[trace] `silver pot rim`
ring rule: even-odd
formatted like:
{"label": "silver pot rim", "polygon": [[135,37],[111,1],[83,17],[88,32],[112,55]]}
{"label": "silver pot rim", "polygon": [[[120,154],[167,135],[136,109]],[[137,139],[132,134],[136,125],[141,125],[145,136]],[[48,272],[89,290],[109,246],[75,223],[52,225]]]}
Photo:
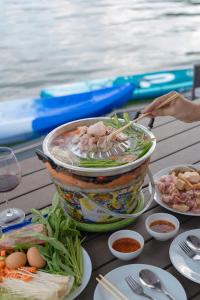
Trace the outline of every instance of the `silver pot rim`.
{"label": "silver pot rim", "polygon": [[[89,168],[74,166],[63,162],[57,159],[53,156],[49,150],[49,146],[54,138],[60,134],[67,130],[70,131],[79,126],[81,126],[89,123],[93,123],[98,121],[109,120],[111,117],[99,117],[95,118],[87,118],[74,121],[64,124],[56,128],[49,133],[45,138],[42,145],[43,150],[46,155],[55,163],[70,172],[79,175],[92,177],[99,176],[111,176],[120,174],[128,172],[134,169],[139,166],[144,162],[149,159],[155,149],[156,145],[156,140],[154,134],[144,126],[139,124],[133,124],[138,128],[143,130],[153,141],[152,145],[148,152],[143,156],[137,160],[124,165],[106,168]],[[120,120],[123,121],[123,119]]]}

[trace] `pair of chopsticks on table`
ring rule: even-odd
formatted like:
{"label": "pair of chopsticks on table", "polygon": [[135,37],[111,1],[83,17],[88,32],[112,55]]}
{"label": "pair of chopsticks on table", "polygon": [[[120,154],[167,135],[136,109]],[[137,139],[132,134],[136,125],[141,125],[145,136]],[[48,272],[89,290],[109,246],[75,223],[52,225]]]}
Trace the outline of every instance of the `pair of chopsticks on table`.
{"label": "pair of chopsticks on table", "polygon": [[[121,132],[127,128],[132,124],[137,122],[141,119],[151,114],[149,113],[145,113],[143,114],[142,114],[137,118],[131,121],[122,127],[118,129],[113,131],[109,136],[109,138],[111,138],[117,134]],[[174,100],[177,98],[178,98],[179,94],[176,93],[172,95],[164,101],[159,105],[158,106],[156,109],[160,109],[169,104]]]}
{"label": "pair of chopsticks on table", "polygon": [[113,285],[110,281],[100,274],[99,275],[100,278],[96,277],[96,279],[101,286],[111,294],[112,294],[113,297],[115,297],[115,299],[120,300],[128,300],[128,298]]}

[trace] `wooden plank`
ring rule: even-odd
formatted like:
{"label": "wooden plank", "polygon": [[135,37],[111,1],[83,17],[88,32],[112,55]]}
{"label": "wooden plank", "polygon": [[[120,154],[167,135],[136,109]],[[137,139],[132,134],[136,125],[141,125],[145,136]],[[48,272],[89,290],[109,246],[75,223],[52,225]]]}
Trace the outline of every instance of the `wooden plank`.
{"label": "wooden plank", "polygon": [[[21,182],[17,188],[10,192],[4,194],[4,200],[7,199],[17,199],[17,197],[24,195],[40,188],[51,184],[52,183],[50,179],[49,175],[46,169],[36,173],[23,177]],[[0,203],[2,202],[1,200]]]}
{"label": "wooden plank", "polygon": [[[92,300],[94,291],[96,286],[96,282],[95,277],[99,274],[103,274],[103,275],[116,268],[125,265],[123,264],[140,263],[149,264],[163,268],[169,267],[171,264],[168,253],[171,241],[162,242],[151,239],[146,243],[143,251],[141,255],[132,261],[124,263],[124,262],[114,258],[107,263],[99,267],[93,271],[92,277],[87,287],[81,295],[76,299],[79,300],[83,299]],[[179,233],[194,228],[199,228],[199,222],[198,218],[191,218],[191,219],[183,223],[180,229]],[[101,260],[104,255],[108,245],[104,242],[104,251],[102,247],[100,250],[100,243],[98,243],[99,249],[97,253],[96,251],[96,257],[92,257],[93,266],[95,261]],[[187,295],[192,296],[193,290],[186,285],[184,287],[186,291]],[[88,251],[92,248],[88,249]]]}
{"label": "wooden plank", "polygon": [[40,170],[46,169],[45,168],[44,163],[39,160],[36,155],[35,155],[30,158],[25,158],[27,159],[20,160],[20,164],[22,171],[22,176],[36,172]]}
{"label": "wooden plank", "polygon": [[[42,208],[49,205],[51,203],[53,195],[55,191],[55,188],[53,184],[52,185],[41,188],[32,192],[27,195],[27,194],[21,196],[17,198],[14,198],[10,203],[10,207],[14,207],[21,208],[26,214],[29,213],[31,208],[41,209]],[[0,207],[1,210],[5,208],[5,204],[1,204]]]}
{"label": "wooden plank", "polygon": [[190,298],[190,300],[200,300],[200,292],[198,292],[195,296]]}
{"label": "wooden plank", "polygon": [[199,160],[200,143],[198,143],[187,148],[169,155],[163,159],[158,160],[150,165],[150,169],[152,172],[154,174],[160,170],[167,167],[179,164],[192,164],[198,162]]}
{"label": "wooden plank", "polygon": [[190,130],[197,127],[200,127],[200,123],[199,122],[191,123],[184,123],[180,121],[176,121],[175,123],[168,123],[163,125],[163,126],[153,129],[153,134],[154,132],[157,142],[175,136],[178,134],[185,132],[189,132],[188,133],[190,136],[191,132]]}
{"label": "wooden plank", "polygon": [[174,153],[192,145],[200,142],[199,135],[200,137],[200,126],[191,129],[188,134],[188,132],[184,132],[175,136],[169,138],[158,143],[156,148],[152,156],[152,161],[154,161],[169,155],[169,154]]}
{"label": "wooden plank", "polygon": [[[176,122],[176,119],[172,117],[157,117],[156,119],[155,117],[153,128],[158,128],[163,126],[163,125],[172,123]],[[146,118],[142,119],[140,122],[139,120],[139,124],[144,125],[146,128],[148,125],[150,120],[149,118]]]}

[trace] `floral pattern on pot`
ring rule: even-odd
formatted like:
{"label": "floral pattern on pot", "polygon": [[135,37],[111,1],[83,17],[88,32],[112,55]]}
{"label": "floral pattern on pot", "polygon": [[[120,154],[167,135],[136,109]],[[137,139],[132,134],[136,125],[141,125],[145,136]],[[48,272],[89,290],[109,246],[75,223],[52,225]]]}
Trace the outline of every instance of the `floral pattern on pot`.
{"label": "floral pattern on pot", "polygon": [[131,213],[137,205],[137,201],[140,190],[143,180],[143,178],[139,178],[133,185],[115,191],[111,191],[102,193],[87,193],[81,192],[69,191],[67,187],[63,187],[57,183],[55,183],[57,190],[60,196],[64,201],[64,207],[67,213],[73,218],[79,221],[92,223],[107,223],[114,222],[120,220],[116,217],[110,216],[102,209],[105,208],[117,213]]}
{"label": "floral pattern on pot", "polygon": [[149,160],[148,160],[135,169],[120,175],[93,177],[76,175],[65,170],[60,171],[53,169],[48,163],[47,166],[60,197],[63,201],[66,213],[76,220],[87,223],[109,223],[119,221],[122,217],[119,218],[118,214],[124,215],[131,214],[137,205],[138,201],[138,197],[148,168]]}

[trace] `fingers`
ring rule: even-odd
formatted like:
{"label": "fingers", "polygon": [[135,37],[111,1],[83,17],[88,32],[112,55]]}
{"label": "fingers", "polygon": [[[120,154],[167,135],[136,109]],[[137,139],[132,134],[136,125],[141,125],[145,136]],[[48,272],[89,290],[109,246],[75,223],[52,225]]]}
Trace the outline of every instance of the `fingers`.
{"label": "fingers", "polygon": [[141,112],[144,113],[148,113],[153,116],[159,116],[157,115],[162,116],[166,114],[164,113],[168,112],[166,110],[166,108],[163,108],[159,110],[160,109],[157,109],[161,103],[162,104],[165,101],[170,97],[175,94],[179,94],[177,93],[173,91],[174,92],[171,92],[160,97],[159,97],[156,99]]}
{"label": "fingers", "polygon": [[174,114],[174,109],[171,107],[167,107],[165,108],[157,109],[151,112],[152,117],[163,116],[173,116]]}

